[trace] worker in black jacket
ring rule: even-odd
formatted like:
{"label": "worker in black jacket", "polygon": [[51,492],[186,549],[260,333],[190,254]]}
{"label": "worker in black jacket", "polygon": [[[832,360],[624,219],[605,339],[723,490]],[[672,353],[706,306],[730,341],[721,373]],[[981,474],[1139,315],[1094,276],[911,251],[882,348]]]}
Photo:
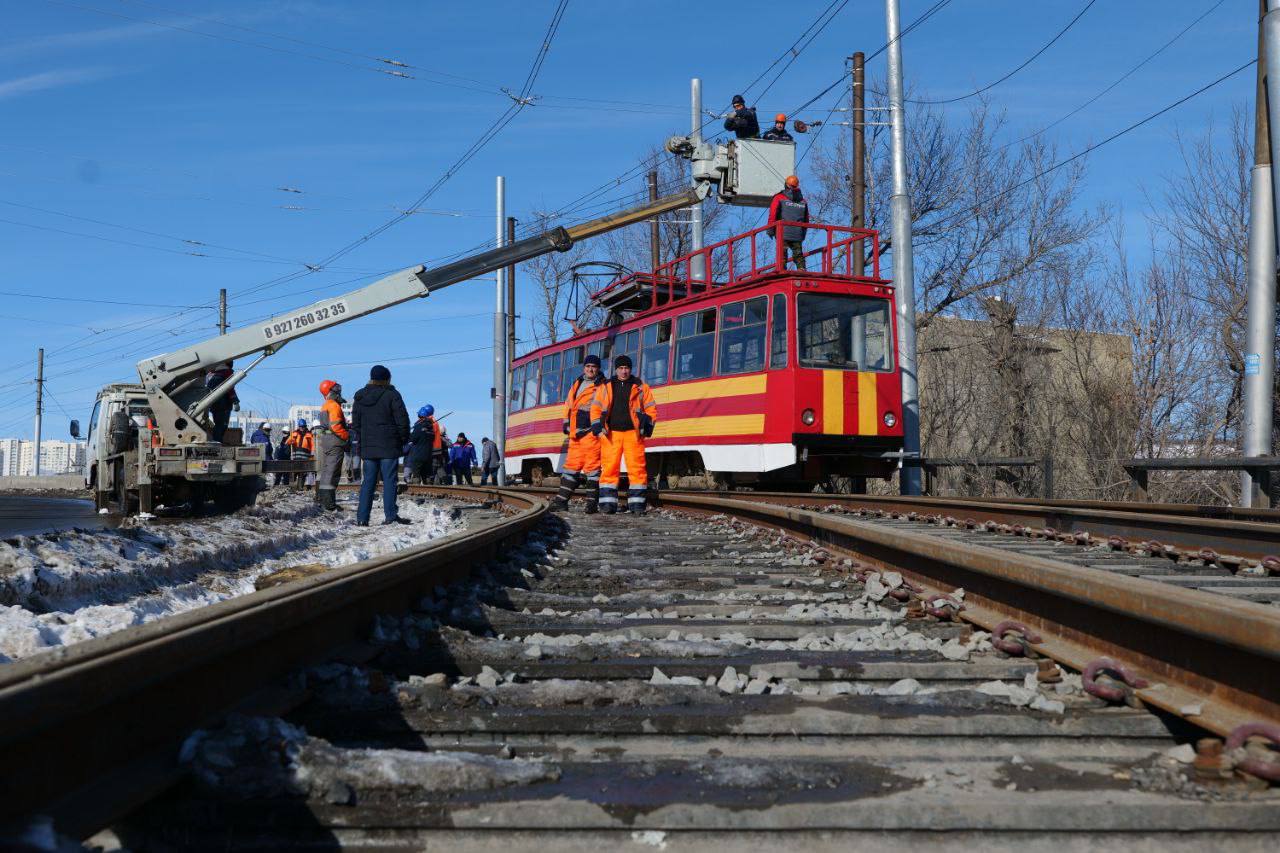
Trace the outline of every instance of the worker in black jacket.
{"label": "worker in black jacket", "polygon": [[746,107],[745,102],[742,95],[734,95],[732,103],[733,111],[724,123],[724,129],[735,132],[737,139],[756,139],[759,135],[759,126],[755,109]]}
{"label": "worker in black jacket", "polygon": [[380,479],[383,484],[384,524],[409,524],[409,520],[398,517],[396,498],[398,461],[411,434],[406,406],[399,392],[390,383],[391,373],[385,366],[376,365],[371,369],[369,383],[356,393],[353,401],[351,430],[358,440],[363,466],[359,504],[356,523],[361,526],[368,526],[376,484]]}
{"label": "worker in black jacket", "polygon": [[763,134],[762,139],[770,141],[795,142],[793,138],[786,128],[786,115],[782,113],[778,113],[775,117],[775,122],[773,126]]}

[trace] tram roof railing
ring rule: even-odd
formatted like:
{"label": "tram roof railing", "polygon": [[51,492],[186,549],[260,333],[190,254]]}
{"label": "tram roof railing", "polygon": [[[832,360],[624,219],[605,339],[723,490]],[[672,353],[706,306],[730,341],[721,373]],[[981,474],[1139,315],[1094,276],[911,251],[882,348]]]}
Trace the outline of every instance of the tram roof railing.
{"label": "tram roof railing", "polygon": [[[818,223],[781,222],[759,227],[715,243],[661,265],[651,272],[639,272],[620,277],[604,288],[590,295],[591,302],[607,310],[644,313],[711,292],[744,286],[773,276],[788,275],[870,281],[886,284],[880,277],[880,248],[878,231]],[[816,247],[803,252],[807,270],[787,269],[787,249],[780,225],[803,228],[807,243],[814,234],[820,238]],[[855,254],[863,253],[867,269],[861,276],[855,273]],[[703,273],[700,277],[695,271],[700,267]]]}

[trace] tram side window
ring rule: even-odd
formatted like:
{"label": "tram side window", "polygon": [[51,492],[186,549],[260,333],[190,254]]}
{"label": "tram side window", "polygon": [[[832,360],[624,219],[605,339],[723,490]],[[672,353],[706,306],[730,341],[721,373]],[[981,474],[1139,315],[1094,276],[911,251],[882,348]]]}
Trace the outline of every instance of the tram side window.
{"label": "tram side window", "polygon": [[716,319],[717,311],[713,308],[684,315],[678,319],[677,330],[675,381],[685,381],[710,377],[713,368]]}
{"label": "tram side window", "polygon": [[522,408],[534,408],[538,403],[539,373],[538,368],[539,362],[535,360],[525,364],[524,379],[524,391],[522,401]]}
{"label": "tram side window", "polygon": [[798,294],[797,299],[797,332],[800,362],[801,366],[868,371],[890,371],[893,365],[889,302],[883,299],[821,294]]}
{"label": "tram side window", "polygon": [[515,368],[512,372],[509,384],[509,411],[514,412],[520,411],[521,404],[523,385],[524,365]]}
{"label": "tram side window", "polygon": [[765,355],[767,297],[762,296],[745,301],[727,304],[721,307],[720,332],[719,373],[723,375],[754,372],[764,369]]}
{"label": "tram side window", "polygon": [[[633,367],[639,364],[640,346],[640,330],[633,330],[628,332],[618,334],[613,341],[613,358],[625,354],[631,359]],[[612,369],[611,364],[606,370],[606,377],[612,377]]]}
{"label": "tram side window", "polygon": [[641,379],[652,386],[664,385],[668,382],[671,342],[671,320],[664,320],[645,327],[643,331],[643,345],[641,367]]}
{"label": "tram side window", "polygon": [[609,346],[610,342],[607,338],[592,342],[586,346],[586,355],[595,355],[601,359],[602,371],[607,374],[608,363],[610,354]]}
{"label": "tram side window", "polygon": [[787,323],[786,294],[779,293],[773,296],[773,312],[770,337],[770,369],[784,369],[787,365]]}
{"label": "tram side window", "polygon": [[541,370],[542,375],[541,388],[539,396],[539,405],[545,405],[560,402],[560,375],[559,371],[560,353],[556,353],[542,357]]}
{"label": "tram side window", "polygon": [[584,347],[578,346],[566,350],[561,356],[562,366],[561,383],[560,387],[562,395],[567,393],[573,383],[581,374],[581,367],[584,356]]}

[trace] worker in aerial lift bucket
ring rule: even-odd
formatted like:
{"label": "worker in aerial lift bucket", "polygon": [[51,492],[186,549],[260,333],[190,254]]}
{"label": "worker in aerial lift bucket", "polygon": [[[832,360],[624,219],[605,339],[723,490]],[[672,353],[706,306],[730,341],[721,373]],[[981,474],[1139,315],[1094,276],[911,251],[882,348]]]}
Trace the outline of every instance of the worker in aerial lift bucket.
{"label": "worker in aerial lift bucket", "polygon": [[726,119],[724,123],[724,130],[733,131],[738,139],[753,139],[758,138],[760,132],[755,108],[746,107],[743,95],[734,95],[732,102],[733,111]]}
{"label": "worker in aerial lift bucket", "polygon": [[601,363],[599,355],[587,355],[583,365],[583,372],[572,384],[564,402],[563,417],[563,433],[569,437],[567,450],[561,472],[559,492],[550,505],[553,510],[566,510],[571,496],[581,484],[587,487],[586,513],[592,514],[598,511],[601,471],[601,447],[599,435],[592,431],[592,405],[598,390],[605,382],[600,367]]}
{"label": "worker in aerial lift bucket", "polygon": [[[786,178],[784,188],[772,198],[770,206],[767,224],[778,222],[792,223],[809,223],[808,205],[802,194],[798,177],[792,174]],[[807,268],[802,245],[807,231],[802,225],[793,224],[780,226],[782,232],[779,236],[789,253],[796,269],[803,271]]]}
{"label": "worker in aerial lift bucket", "polygon": [[317,479],[316,496],[323,509],[333,511],[340,509],[336,503],[336,487],[340,479],[344,457],[349,447],[350,433],[342,406],[344,402],[341,385],[333,380],[327,379],[320,383],[319,389],[324,399],[320,412],[317,444],[320,458],[320,472]]}
{"label": "worker in aerial lift bucket", "polygon": [[657,420],[657,408],[651,387],[632,373],[632,361],[627,355],[619,355],[614,360],[615,377],[599,387],[591,407],[591,431],[601,437],[600,509],[608,515],[617,512],[621,462],[625,454],[628,476],[628,508],[633,514],[644,515],[647,490],[647,472],[644,440],[652,435]]}
{"label": "worker in aerial lift bucket", "polygon": [[786,128],[786,115],[782,113],[778,113],[775,117],[775,124],[761,136],[763,140],[773,141],[794,142],[793,138]]}

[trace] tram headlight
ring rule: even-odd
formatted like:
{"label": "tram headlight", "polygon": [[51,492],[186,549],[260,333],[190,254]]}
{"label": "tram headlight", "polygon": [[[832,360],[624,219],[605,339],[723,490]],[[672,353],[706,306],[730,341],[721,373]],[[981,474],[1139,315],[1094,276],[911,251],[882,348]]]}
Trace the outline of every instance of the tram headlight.
{"label": "tram headlight", "polygon": [[897,422],[897,416],[891,411],[886,411],[883,416],[883,421],[886,427],[893,428]]}
{"label": "tram headlight", "polygon": [[816,415],[813,409],[806,408],[801,415],[801,420],[804,425],[811,426],[816,422]]}

